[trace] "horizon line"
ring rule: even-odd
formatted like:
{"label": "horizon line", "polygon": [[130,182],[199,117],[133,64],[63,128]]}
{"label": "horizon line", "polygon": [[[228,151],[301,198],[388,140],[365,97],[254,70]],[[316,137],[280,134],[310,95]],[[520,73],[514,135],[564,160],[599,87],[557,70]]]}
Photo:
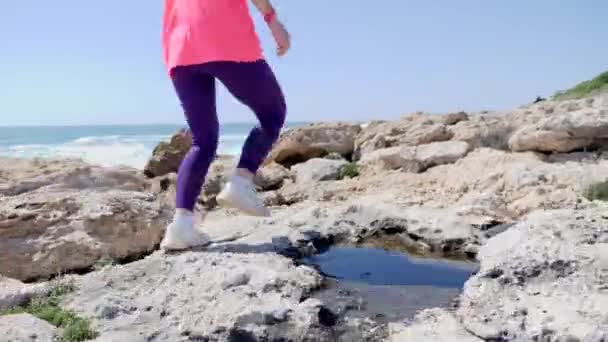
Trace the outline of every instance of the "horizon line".
{"label": "horizon line", "polygon": [[[100,124],[96,124],[91,124],[32,124],[10,125],[6,125],[0,124],[0,128],[30,128],[34,127],[55,128],[64,128],[68,127],[72,128],[83,127],[114,127],[137,126],[179,126],[188,127],[187,123],[130,123]],[[236,122],[230,122],[220,123],[220,125],[257,124],[257,121],[242,121]],[[285,124],[304,124],[314,122],[312,121],[289,121]]]}

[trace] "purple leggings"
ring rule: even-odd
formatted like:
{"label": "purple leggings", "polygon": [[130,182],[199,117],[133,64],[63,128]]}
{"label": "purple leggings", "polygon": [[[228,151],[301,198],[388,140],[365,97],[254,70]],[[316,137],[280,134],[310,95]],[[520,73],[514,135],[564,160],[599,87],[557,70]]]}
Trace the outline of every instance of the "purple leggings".
{"label": "purple leggings", "polygon": [[279,135],[285,119],[286,107],[282,91],[269,65],[263,59],[255,62],[240,62],[220,61],[188,66],[179,66],[173,69],[171,73],[174,86],[185,113],[187,121],[193,136],[192,147],[182,162],[178,172],[176,200],[176,208],[193,210],[209,168],[216,155],[219,135],[219,125],[216,110],[215,78],[219,79],[234,97],[253,110],[260,124],[253,128],[245,142],[238,166],[255,173],[268,154]]}

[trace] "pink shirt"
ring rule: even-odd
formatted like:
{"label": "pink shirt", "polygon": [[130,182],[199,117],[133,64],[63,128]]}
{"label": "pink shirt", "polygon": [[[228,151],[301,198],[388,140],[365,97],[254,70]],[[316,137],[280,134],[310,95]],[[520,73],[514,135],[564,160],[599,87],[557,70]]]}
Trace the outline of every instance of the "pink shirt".
{"label": "pink shirt", "polygon": [[216,61],[237,61],[246,62],[255,61],[263,58],[259,39],[255,31],[254,24],[248,9],[247,0],[165,0],[165,7],[162,38],[164,61],[169,71],[176,66],[190,65]]}

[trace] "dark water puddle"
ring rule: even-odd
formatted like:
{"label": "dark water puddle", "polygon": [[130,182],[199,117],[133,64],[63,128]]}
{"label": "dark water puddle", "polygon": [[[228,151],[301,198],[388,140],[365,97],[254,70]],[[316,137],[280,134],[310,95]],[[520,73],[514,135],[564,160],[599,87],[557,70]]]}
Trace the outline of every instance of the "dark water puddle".
{"label": "dark water puddle", "polygon": [[332,247],[324,253],[304,259],[304,263],[314,266],[329,278],[327,287],[312,296],[328,304],[330,309],[343,317],[359,318],[370,317],[381,323],[412,319],[419,310],[436,307],[451,307],[460,293],[465,282],[477,270],[477,265],[472,262],[415,258],[403,253],[393,252],[373,248]]}
{"label": "dark water puddle", "polygon": [[306,263],[315,265],[325,274],[340,280],[365,283],[371,285],[388,285],[397,286],[401,285],[416,286],[428,286],[452,288],[462,288],[465,282],[476,268],[475,264],[468,262],[414,258],[402,253],[396,253],[374,248],[361,248],[335,247],[322,254],[304,259]]}

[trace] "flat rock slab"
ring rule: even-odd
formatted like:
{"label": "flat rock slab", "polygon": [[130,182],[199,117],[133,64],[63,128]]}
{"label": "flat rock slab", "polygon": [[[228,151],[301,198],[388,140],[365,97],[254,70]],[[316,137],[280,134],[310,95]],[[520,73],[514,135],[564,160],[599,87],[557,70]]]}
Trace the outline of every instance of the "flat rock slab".
{"label": "flat rock slab", "polygon": [[340,171],[349,163],[345,160],[336,160],[317,158],[313,158],[304,163],[293,166],[292,169],[295,173],[296,182],[301,183],[310,183],[314,182],[335,180],[339,178]]}
{"label": "flat rock slab", "polygon": [[314,324],[318,310],[317,303],[304,300],[307,294],[320,285],[321,277],[309,267],[294,265],[290,259],[250,248],[244,245],[232,253],[208,251],[191,251],[174,254],[165,254],[158,252],[142,260],[122,266],[107,268],[102,271],[75,278],[79,290],[67,297],[66,306],[94,320],[102,341],[119,335],[131,341],[176,341],[192,336],[221,340],[243,328],[256,337],[271,335],[292,336],[305,332]]}
{"label": "flat rock slab", "polygon": [[462,298],[462,304],[457,313],[467,330],[484,339],[531,340],[544,339],[559,340],[598,341],[608,338],[608,261],[608,221],[604,207],[584,210],[537,211],[507,231],[492,238],[481,248],[478,256],[481,263],[480,271],[467,282]]}
{"label": "flat rock slab", "polygon": [[434,166],[453,163],[465,156],[470,150],[469,143],[462,141],[448,141],[444,142],[437,142],[416,146],[399,146],[382,149],[363,155],[360,162],[365,166],[370,167],[378,167],[382,169],[389,170],[400,169],[406,172],[422,172],[429,168]]}
{"label": "flat rock slab", "polygon": [[0,340],[8,342],[50,342],[55,341],[55,339],[58,334],[57,328],[47,322],[28,314],[18,314],[14,315],[8,315],[0,316]]}
{"label": "flat rock slab", "polygon": [[403,324],[397,323],[389,325],[389,335],[388,342],[434,342],[439,341],[462,342],[482,342],[483,340],[472,335],[465,330],[459,323],[453,314],[442,309],[431,309],[420,312],[412,324],[407,326]]}

